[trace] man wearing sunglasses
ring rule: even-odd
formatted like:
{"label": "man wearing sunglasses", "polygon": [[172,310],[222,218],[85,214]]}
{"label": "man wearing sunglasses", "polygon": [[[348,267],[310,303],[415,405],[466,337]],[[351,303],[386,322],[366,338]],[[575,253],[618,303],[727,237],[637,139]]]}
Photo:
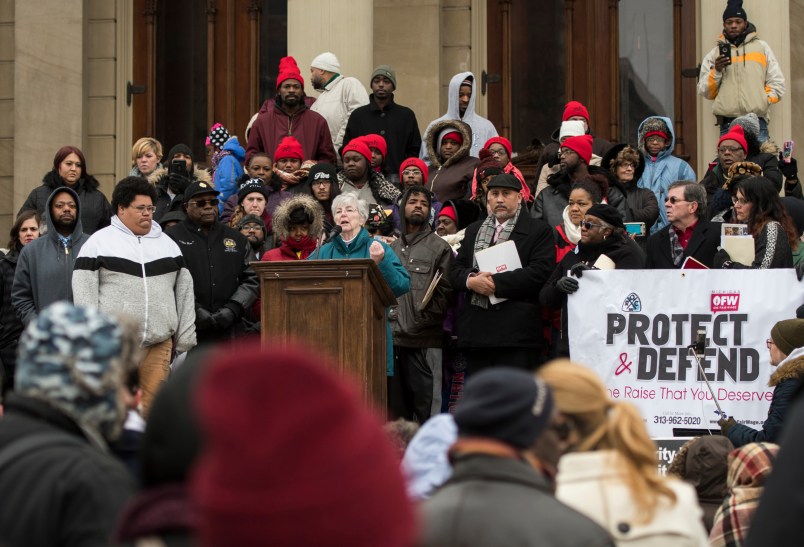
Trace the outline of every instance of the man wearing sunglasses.
{"label": "man wearing sunglasses", "polygon": [[167,234],[175,240],[182,252],[184,261],[192,276],[195,299],[196,329],[198,344],[226,341],[243,334],[241,319],[244,313],[257,299],[258,281],[256,274],[249,266],[252,251],[248,239],[238,231],[218,222],[219,193],[211,184],[204,182],[195,182],[186,189],[183,207],[188,218],[168,229]]}
{"label": "man wearing sunglasses", "polygon": [[169,374],[172,355],[186,352],[196,345],[193,281],[182,257],[182,252],[173,240],[163,233],[158,223],[153,221],[157,194],[156,188],[143,177],[127,177],[117,184],[112,195],[112,206],[116,213],[111,220],[111,225],[94,233],[81,248],[75,263],[72,280],[74,300],[77,305],[96,308],[108,314],[124,313],[132,317],[141,326],[140,343],[145,353],[139,364],[140,386],[143,394],[142,411],[146,414],[156,393]]}

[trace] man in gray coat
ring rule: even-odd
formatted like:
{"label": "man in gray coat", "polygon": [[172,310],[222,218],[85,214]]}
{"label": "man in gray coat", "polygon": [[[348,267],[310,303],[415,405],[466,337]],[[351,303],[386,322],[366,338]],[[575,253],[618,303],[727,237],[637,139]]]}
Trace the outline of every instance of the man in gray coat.
{"label": "man in gray coat", "polygon": [[614,546],[613,541],[604,530],[590,519],[555,499],[549,476],[554,472],[558,454],[558,434],[552,426],[556,411],[549,388],[531,373],[507,367],[484,369],[470,379],[454,414],[459,439],[450,449],[453,475],[423,506],[425,519],[421,544],[425,547],[520,545],[538,545],[542,547],[582,546],[587,547]]}

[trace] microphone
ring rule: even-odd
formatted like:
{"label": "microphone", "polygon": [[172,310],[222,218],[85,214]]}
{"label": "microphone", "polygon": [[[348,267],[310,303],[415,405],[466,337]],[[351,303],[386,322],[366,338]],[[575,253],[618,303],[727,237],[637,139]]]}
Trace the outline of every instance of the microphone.
{"label": "microphone", "polygon": [[694,346],[695,351],[696,355],[700,357],[704,355],[706,347],[706,329],[698,329],[696,339]]}
{"label": "microphone", "polygon": [[335,237],[341,233],[343,229],[341,225],[337,225],[332,228],[332,229],[327,235],[325,239],[324,240],[323,244],[325,244],[332,240]]}

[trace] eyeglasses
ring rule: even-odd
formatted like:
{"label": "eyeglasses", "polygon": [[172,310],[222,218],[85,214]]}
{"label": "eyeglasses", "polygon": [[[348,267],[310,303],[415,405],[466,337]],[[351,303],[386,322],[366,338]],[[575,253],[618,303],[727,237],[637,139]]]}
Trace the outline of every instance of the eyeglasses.
{"label": "eyeglasses", "polygon": [[140,206],[131,206],[129,207],[135,209],[138,213],[142,215],[147,213],[148,214],[153,214],[157,208],[154,206],[138,205]]}
{"label": "eyeglasses", "polygon": [[403,177],[404,176],[411,176],[420,175],[422,174],[420,170],[419,169],[415,169],[409,170],[407,169],[402,172]]}
{"label": "eyeglasses", "polygon": [[490,152],[492,156],[506,156],[508,155],[506,150],[504,149],[495,150],[489,149]]}
{"label": "eyeglasses", "polygon": [[736,152],[740,150],[743,150],[742,147],[736,146],[722,146],[718,148],[718,152],[720,153],[733,152],[731,153]]}
{"label": "eyeglasses", "polygon": [[261,231],[263,230],[262,226],[261,226],[254,224],[249,224],[241,227],[241,231],[245,231],[249,232],[254,231]]}
{"label": "eyeglasses", "polygon": [[317,180],[312,183],[312,186],[320,186],[322,187],[327,186],[331,184],[331,181],[325,179],[323,180]]}
{"label": "eyeglasses", "polygon": [[674,205],[677,203],[682,202],[689,202],[689,200],[687,200],[673,196],[666,198],[665,202],[668,202]]}
{"label": "eyeglasses", "polygon": [[208,206],[212,206],[214,207],[219,205],[220,201],[216,198],[212,198],[212,199],[188,201],[188,203],[192,204],[198,208],[202,208]]}
{"label": "eyeglasses", "polygon": [[580,226],[588,230],[592,229],[592,227],[597,227],[603,229],[608,227],[602,224],[598,224],[594,223],[584,220],[585,221],[581,221]]}
{"label": "eyeglasses", "polygon": [[575,151],[569,148],[561,148],[559,152],[559,157],[562,156],[571,154],[575,154]]}
{"label": "eyeglasses", "polygon": [[772,339],[771,340],[770,338],[766,340],[766,345],[769,350],[773,344],[774,346],[775,344]]}
{"label": "eyeglasses", "polygon": [[732,196],[731,200],[734,205],[745,206],[748,202],[746,199],[742,198],[738,198],[734,196]]}

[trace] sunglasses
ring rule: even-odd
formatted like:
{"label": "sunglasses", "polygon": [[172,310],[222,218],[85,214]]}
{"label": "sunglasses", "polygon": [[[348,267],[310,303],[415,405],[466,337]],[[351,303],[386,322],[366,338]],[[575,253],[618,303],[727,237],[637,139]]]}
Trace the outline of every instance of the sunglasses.
{"label": "sunglasses", "polygon": [[665,201],[670,203],[674,205],[677,203],[682,202],[688,202],[688,200],[683,199],[675,197],[676,196],[670,196],[672,197],[668,197]]}
{"label": "sunglasses", "polygon": [[192,204],[199,208],[202,208],[208,206],[218,206],[220,202],[218,198],[211,198],[213,199],[199,200],[189,201],[188,203]]}
{"label": "sunglasses", "polygon": [[581,221],[580,226],[588,230],[592,229],[592,227],[597,227],[602,229],[607,227],[601,224],[598,224],[587,221],[583,220],[585,221]]}

